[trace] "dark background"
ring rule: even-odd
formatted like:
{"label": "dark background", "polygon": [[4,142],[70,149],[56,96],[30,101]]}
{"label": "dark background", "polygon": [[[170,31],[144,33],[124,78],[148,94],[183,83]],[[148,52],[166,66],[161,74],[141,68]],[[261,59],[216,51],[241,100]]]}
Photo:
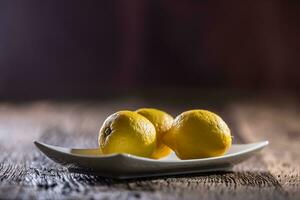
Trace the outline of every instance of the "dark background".
{"label": "dark background", "polygon": [[162,0],[92,0],[84,1],[50,0],[46,1],[30,0],[1,0],[0,5],[0,98],[39,98],[94,97],[114,93],[149,89],[178,88],[196,88],[200,90],[218,90],[223,89],[259,92],[269,91],[297,93],[300,87],[300,54],[300,1],[292,0],[282,1],[278,0],[268,1],[254,0],[250,1]]}

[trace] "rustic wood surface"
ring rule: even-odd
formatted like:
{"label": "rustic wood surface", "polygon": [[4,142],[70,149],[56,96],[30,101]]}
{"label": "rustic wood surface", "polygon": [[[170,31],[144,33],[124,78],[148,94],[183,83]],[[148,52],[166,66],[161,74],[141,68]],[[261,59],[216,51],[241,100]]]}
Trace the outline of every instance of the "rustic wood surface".
{"label": "rustic wood surface", "polygon": [[[300,104],[297,98],[279,98],[275,96],[261,97],[252,97],[246,96],[239,98],[228,94],[218,95],[211,95],[204,98],[200,95],[196,97],[190,96],[180,97],[175,95],[163,98],[152,98],[145,96],[126,97],[109,100],[77,101],[47,101],[13,102],[1,101],[0,106],[0,199],[140,199],[283,199],[300,199]],[[174,115],[191,108],[204,108],[212,110],[220,114],[231,127],[235,142],[240,143],[270,140],[270,145],[259,154],[234,168],[231,172],[224,172],[127,180],[119,181],[92,175],[72,173],[47,158],[35,148],[32,142],[36,140],[56,145],[72,147],[97,147],[97,134],[103,120],[110,114],[121,109],[134,109],[145,106],[159,107]]]}

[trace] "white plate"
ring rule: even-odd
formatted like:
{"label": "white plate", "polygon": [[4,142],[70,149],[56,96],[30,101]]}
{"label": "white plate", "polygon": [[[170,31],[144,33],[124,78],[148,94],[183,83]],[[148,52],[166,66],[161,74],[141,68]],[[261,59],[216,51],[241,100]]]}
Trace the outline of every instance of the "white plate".
{"label": "white plate", "polygon": [[73,149],[54,146],[38,142],[33,142],[43,153],[54,161],[68,168],[69,170],[84,173],[90,173],[106,177],[121,179],[144,177],[193,173],[217,171],[225,171],[231,168],[232,166],[241,162],[252,156],[261,149],[268,145],[268,141],[264,141],[262,142],[243,144],[233,144],[227,154],[223,156],[200,159],[186,160],[181,160],[176,157],[175,153],[170,154],[168,157],[158,160],[140,157],[128,154],[96,155],[97,150],[93,149],[88,150],[86,149]]}

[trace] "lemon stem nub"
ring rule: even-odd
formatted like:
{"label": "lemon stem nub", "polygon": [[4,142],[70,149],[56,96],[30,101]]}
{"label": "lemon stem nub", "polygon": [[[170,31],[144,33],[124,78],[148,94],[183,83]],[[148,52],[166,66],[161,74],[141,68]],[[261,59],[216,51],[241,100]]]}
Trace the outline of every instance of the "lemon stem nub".
{"label": "lemon stem nub", "polygon": [[111,134],[112,130],[111,131],[110,127],[106,127],[104,132],[104,136],[107,137]]}

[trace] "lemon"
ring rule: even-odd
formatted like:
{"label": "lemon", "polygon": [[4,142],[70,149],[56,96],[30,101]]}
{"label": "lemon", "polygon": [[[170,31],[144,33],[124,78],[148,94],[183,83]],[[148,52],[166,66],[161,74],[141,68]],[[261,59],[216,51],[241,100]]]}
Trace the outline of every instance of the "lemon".
{"label": "lemon", "polygon": [[216,114],[206,110],[192,110],[184,112],[175,118],[172,128],[168,131],[163,140],[170,148],[174,150],[177,156],[181,159],[193,159],[211,157],[223,155],[230,147],[232,142],[230,130],[224,121]]}
{"label": "lemon", "polygon": [[141,115],[137,113],[130,111],[119,111],[109,116],[104,122],[99,132],[99,138],[98,140],[100,149],[103,154],[122,153],[126,153],[144,157],[150,157],[154,151],[156,146],[156,133],[154,125],[147,119]]}
{"label": "lemon", "polygon": [[156,148],[154,152],[151,157],[157,159],[164,157],[170,154],[171,153],[171,149],[163,143],[162,139],[165,134],[172,126],[173,121],[173,117],[167,113],[163,111],[157,109],[151,108],[142,108],[136,111],[136,112],[141,115],[142,115],[148,119],[154,126],[156,130],[156,135],[157,139]]}

